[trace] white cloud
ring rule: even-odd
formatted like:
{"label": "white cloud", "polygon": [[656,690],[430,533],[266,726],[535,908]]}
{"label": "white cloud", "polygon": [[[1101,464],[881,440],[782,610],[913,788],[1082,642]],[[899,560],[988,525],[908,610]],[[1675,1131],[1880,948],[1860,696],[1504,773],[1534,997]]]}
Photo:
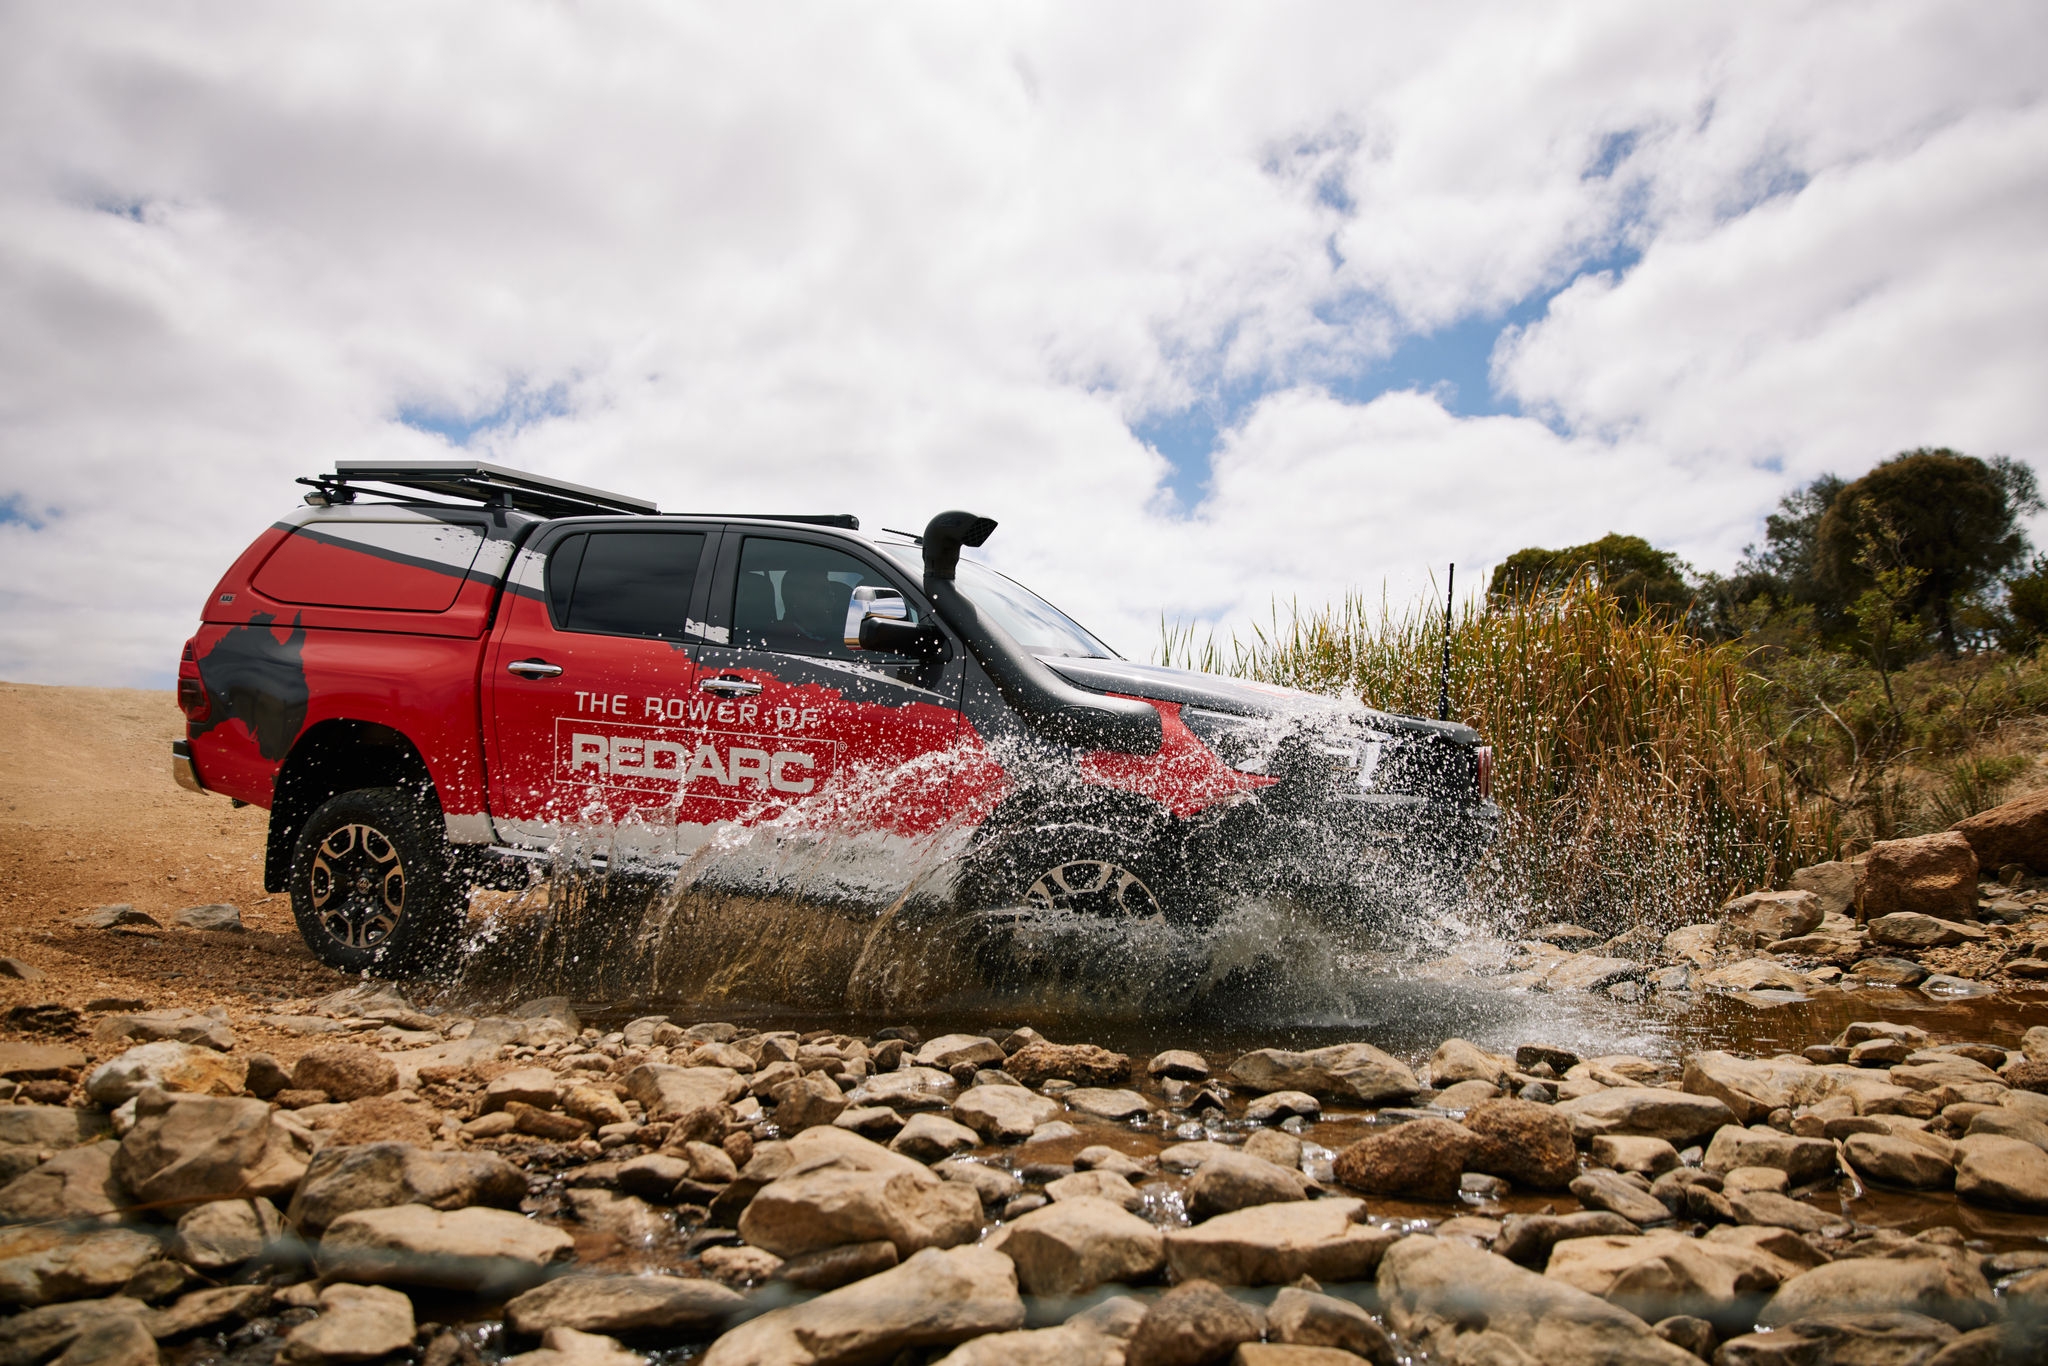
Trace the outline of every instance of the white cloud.
{"label": "white cloud", "polygon": [[[402,408],[476,417],[514,397],[557,394],[560,411],[478,437],[477,453],[699,509],[840,507],[898,527],[962,504],[1003,519],[990,553],[1133,652],[1148,648],[1159,616],[1262,614],[1269,599],[1420,584],[1431,565],[1627,529],[1724,564],[1791,480],[1928,440],[2034,458],[2042,448],[2043,299],[2044,22],[2031,5],[1414,7],[732,8],[477,2],[463,5],[12,7],[0,19],[0,492],[42,524],[0,523],[12,579],[0,621],[0,677],[105,683],[164,678],[213,578],[296,493],[289,480],[351,453],[434,454],[440,442],[395,421]],[[1458,418],[1415,394],[1347,404],[1328,395],[1411,335],[1563,287],[1586,262],[1641,255],[1618,279],[1582,278],[1498,356],[1500,375],[1536,417]],[[1162,490],[1169,469],[1127,427],[1227,388],[1257,396],[1217,449],[1212,498],[1188,518]]]}

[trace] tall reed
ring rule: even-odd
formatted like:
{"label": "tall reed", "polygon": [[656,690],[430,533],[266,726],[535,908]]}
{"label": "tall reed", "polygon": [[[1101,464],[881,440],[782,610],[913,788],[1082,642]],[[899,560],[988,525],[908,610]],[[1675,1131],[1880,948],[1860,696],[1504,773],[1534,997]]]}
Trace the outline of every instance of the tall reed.
{"label": "tall reed", "polygon": [[[1742,647],[1692,639],[1677,622],[1637,615],[1585,578],[1559,592],[1459,610],[1450,624],[1452,717],[1478,729],[1496,748],[1495,795],[1505,815],[1502,831],[1476,879],[1483,897],[1534,916],[1564,918],[1609,932],[1660,929],[1705,917],[1730,894],[1775,885],[1796,866],[1829,856],[1839,842],[1831,814],[1800,797],[1770,760],[1765,680],[1748,667]],[[1435,716],[1444,650],[1445,611],[1424,601],[1399,611],[1352,594],[1339,605],[1305,613],[1298,608],[1220,646],[1213,635],[1198,645],[1191,629],[1162,628],[1161,662],[1326,693],[1349,693],[1382,710]]]}

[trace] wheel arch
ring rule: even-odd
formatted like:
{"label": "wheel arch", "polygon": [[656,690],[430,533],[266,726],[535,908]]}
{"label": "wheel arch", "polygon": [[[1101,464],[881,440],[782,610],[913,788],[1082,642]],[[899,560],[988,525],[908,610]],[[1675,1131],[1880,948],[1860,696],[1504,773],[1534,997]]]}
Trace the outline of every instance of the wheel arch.
{"label": "wheel arch", "polygon": [[300,734],[280,768],[274,786],[264,868],[264,889],[271,893],[288,889],[293,845],[302,824],[321,804],[337,794],[362,788],[392,787],[408,793],[425,806],[436,826],[442,822],[440,802],[432,776],[416,744],[402,732],[381,723],[336,717],[319,722]]}

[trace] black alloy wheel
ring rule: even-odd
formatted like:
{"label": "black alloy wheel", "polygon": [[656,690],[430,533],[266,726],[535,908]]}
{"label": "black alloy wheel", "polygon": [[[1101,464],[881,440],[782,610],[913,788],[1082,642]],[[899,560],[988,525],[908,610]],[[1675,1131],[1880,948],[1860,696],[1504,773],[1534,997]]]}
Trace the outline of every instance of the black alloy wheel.
{"label": "black alloy wheel", "polygon": [[1085,858],[1058,863],[1035,878],[1024,891],[1024,904],[1038,910],[1058,910],[1117,919],[1163,921],[1166,913],[1158,896],[1135,871],[1109,859]]}
{"label": "black alloy wheel", "polygon": [[322,804],[303,824],[294,845],[291,891],[293,910],[303,940],[319,960],[341,971],[393,973],[423,969],[455,941],[463,910],[455,898],[445,837],[414,800],[395,788],[376,788],[343,793]]}

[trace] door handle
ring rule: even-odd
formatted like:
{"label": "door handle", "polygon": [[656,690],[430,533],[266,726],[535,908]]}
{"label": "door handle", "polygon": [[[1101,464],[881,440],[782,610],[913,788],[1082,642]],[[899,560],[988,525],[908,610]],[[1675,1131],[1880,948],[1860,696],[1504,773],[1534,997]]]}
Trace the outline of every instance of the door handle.
{"label": "door handle", "polygon": [[763,684],[732,676],[720,676],[701,680],[698,686],[700,690],[718,695],[731,697],[756,695],[763,691]]}
{"label": "door handle", "polygon": [[563,666],[549,663],[543,660],[516,660],[507,665],[508,672],[531,679],[550,678],[561,675],[564,671]]}

